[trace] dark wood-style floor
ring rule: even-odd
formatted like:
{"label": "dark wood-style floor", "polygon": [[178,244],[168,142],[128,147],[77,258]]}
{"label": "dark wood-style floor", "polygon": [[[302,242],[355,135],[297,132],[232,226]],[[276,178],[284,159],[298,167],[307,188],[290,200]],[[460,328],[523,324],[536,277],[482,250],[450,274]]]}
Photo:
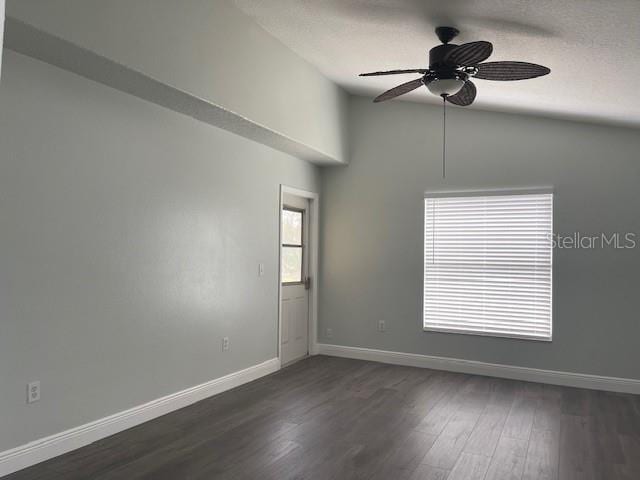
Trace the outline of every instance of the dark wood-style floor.
{"label": "dark wood-style floor", "polygon": [[320,356],[301,361],[279,372],[11,476],[5,480],[144,479],[274,479],[471,480],[640,479],[640,397],[404,367]]}

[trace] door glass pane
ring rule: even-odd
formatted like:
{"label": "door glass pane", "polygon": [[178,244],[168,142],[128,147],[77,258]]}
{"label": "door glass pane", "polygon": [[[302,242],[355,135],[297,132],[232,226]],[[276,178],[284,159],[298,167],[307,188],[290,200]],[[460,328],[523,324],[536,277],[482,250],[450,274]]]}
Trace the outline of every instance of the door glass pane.
{"label": "door glass pane", "polygon": [[283,232],[282,231],[283,236],[282,243],[290,245],[302,245],[302,234],[303,216],[302,212],[289,210],[283,210],[282,214]]}
{"label": "door glass pane", "polygon": [[297,282],[302,282],[302,247],[282,247],[282,283]]}

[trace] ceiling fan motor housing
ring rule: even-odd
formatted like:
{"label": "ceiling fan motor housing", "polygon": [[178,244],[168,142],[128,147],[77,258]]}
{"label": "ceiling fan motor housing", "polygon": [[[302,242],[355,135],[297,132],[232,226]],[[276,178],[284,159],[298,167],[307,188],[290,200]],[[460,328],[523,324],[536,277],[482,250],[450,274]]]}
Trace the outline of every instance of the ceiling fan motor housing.
{"label": "ceiling fan motor housing", "polygon": [[432,48],[429,53],[429,71],[423,78],[423,82],[432,93],[439,96],[451,96],[456,94],[463,86],[469,75],[459,69],[457,65],[445,61],[446,55],[451,51],[456,49],[459,45],[449,44],[443,44]]}
{"label": "ceiling fan motor housing", "polygon": [[449,67],[453,66],[445,61],[445,56],[451,51],[455,50],[459,46],[454,44],[442,44],[444,45],[439,45],[433,48],[429,51],[429,70],[436,70],[442,67]]}

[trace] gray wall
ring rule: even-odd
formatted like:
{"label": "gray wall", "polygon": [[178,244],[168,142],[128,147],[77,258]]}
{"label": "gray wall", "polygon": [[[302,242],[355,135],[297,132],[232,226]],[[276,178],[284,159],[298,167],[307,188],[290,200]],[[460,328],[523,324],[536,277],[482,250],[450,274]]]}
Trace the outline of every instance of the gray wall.
{"label": "gray wall", "polygon": [[[88,422],[275,357],[277,344],[277,271],[278,195],[280,182],[305,189],[317,189],[317,170],[312,165],[39,62],[5,51],[0,94],[0,451]],[[42,381],[42,401],[27,407],[25,402],[27,381]],[[231,351],[221,354],[221,337],[230,336]],[[258,277],[258,262],[265,262],[265,277]]]}
{"label": "gray wall", "polygon": [[[7,0],[7,16],[24,22],[178,89],[219,106],[247,120],[306,146],[338,162],[346,162],[346,93],[312,66],[264,30],[235,6],[231,0]],[[73,52],[65,51],[61,55],[73,56]],[[108,71],[109,75],[118,76],[118,72]]]}
{"label": "gray wall", "polygon": [[[554,219],[556,233],[634,232],[640,235],[640,134],[635,130],[574,123],[538,118],[451,108],[448,113],[448,172],[446,181],[441,177],[442,111],[437,107],[399,102],[374,105],[369,99],[354,98],[350,107],[351,153],[349,166],[324,169],[322,175],[322,236],[319,341],[326,343],[450,357],[555,370],[634,378],[640,379],[640,320],[640,247],[633,250],[556,250],[554,258],[554,338],[552,343],[439,333],[426,333],[421,330],[423,192],[428,189],[540,186],[552,185],[556,189]],[[386,320],[387,332],[379,334],[376,330],[378,320]],[[333,329],[333,338],[325,337],[328,326]]]}

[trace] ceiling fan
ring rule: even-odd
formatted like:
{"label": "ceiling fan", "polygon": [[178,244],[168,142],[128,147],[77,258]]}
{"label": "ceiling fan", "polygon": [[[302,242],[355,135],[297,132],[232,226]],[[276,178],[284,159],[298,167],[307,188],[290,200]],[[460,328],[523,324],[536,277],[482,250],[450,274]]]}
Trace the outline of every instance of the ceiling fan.
{"label": "ceiling fan", "polygon": [[448,43],[459,34],[459,30],[453,27],[440,26],[436,28],[436,34],[442,43],[429,51],[429,67],[410,69],[383,71],[360,74],[361,77],[374,76],[419,73],[422,77],[402,84],[383,93],[374,99],[376,103],[391,99],[410,92],[424,85],[432,93],[443,98],[443,137],[442,160],[442,175],[445,179],[446,165],[446,102],[461,106],[467,106],[472,104],[477,94],[476,87],[471,78],[499,81],[525,80],[550,74],[550,68],[528,62],[510,61],[483,62],[492,54],[493,45],[486,41],[479,41],[458,45]]}
{"label": "ceiling fan", "polygon": [[422,77],[402,84],[383,93],[374,99],[376,103],[391,99],[410,92],[424,85],[434,94],[442,97],[444,101],[460,106],[467,106],[472,104],[476,97],[477,89],[471,78],[499,81],[508,81],[529,79],[549,74],[550,68],[528,62],[510,61],[483,62],[492,54],[493,45],[486,41],[479,41],[458,45],[449,43],[460,33],[458,29],[451,27],[437,27],[435,31],[442,44],[431,49],[429,53],[429,68],[423,68],[383,71],[359,74],[364,77],[372,76],[419,73]]}

